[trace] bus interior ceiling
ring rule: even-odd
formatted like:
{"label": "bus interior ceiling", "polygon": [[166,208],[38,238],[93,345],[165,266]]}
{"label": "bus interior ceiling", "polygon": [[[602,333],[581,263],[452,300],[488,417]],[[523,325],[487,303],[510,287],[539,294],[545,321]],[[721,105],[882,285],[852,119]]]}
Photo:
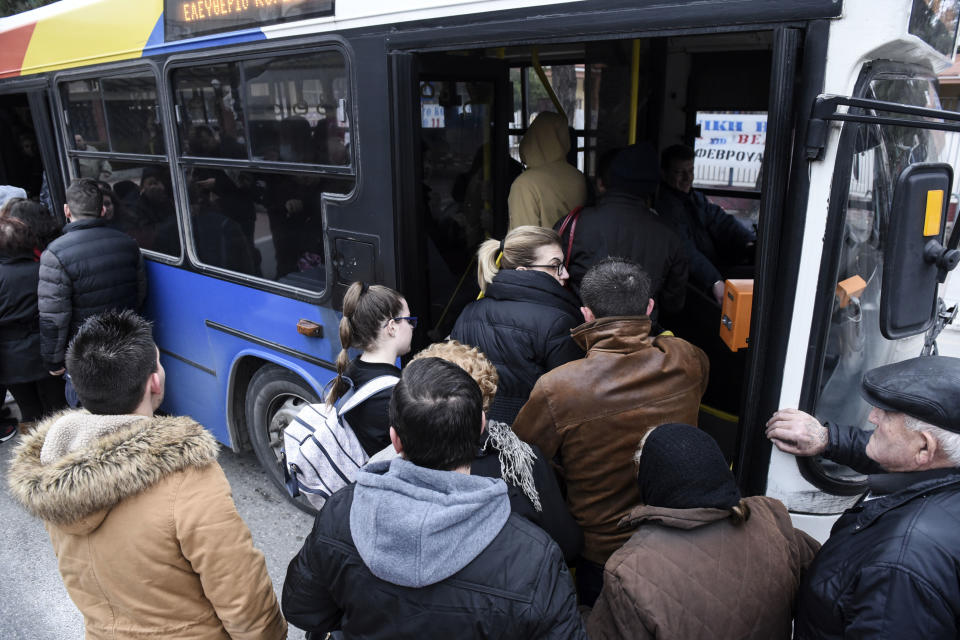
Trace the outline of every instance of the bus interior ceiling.
{"label": "bus interior ceiling", "polygon": [[[426,283],[430,306],[423,343],[445,338],[463,307],[477,297],[475,250],[486,237],[502,238],[508,228],[507,196],[512,181],[522,170],[518,146],[526,129],[540,111],[564,111],[576,144],[567,159],[585,173],[592,198],[598,160],[605,152],[630,143],[633,68],[637,70],[635,142],[650,141],[659,151],[678,142],[698,149],[694,186],[749,227],[758,221],[763,137],[753,136],[753,166],[733,167],[728,163],[711,161],[706,148],[730,142],[723,114],[748,114],[765,125],[771,69],[772,32],[758,31],[653,38],[609,40],[452,51],[421,54],[419,83],[422,169],[422,225],[426,233]],[[719,440],[726,455],[733,457],[747,351],[731,352],[718,336],[721,309],[705,294],[689,286],[685,311],[661,319],[664,327],[700,346],[710,357],[712,374],[700,422]],[[724,277],[753,278],[752,264]],[[537,68],[538,62],[555,95],[546,90]],[[507,141],[492,139],[498,131]],[[508,89],[496,91],[498,82]]]}
{"label": "bus interior ceiling", "polygon": [[17,186],[25,189],[30,197],[38,197],[41,189],[43,172],[43,167],[35,129],[33,123],[26,94],[22,93],[0,94],[0,184]]}

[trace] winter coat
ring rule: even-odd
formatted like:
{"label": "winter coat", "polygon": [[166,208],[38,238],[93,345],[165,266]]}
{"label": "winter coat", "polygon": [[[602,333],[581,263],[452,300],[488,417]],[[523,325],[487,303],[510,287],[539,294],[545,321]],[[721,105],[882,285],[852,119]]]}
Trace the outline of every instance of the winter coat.
{"label": "winter coat", "polygon": [[68,594],[84,616],[87,640],[139,637],[164,637],[184,640],[259,639],[279,640],[287,635],[262,553],[254,548],[250,533],[235,509],[227,480],[215,459],[218,447],[213,437],[192,419],[181,417],[96,416],[83,411],[68,411],[48,419],[17,445],[8,475],[12,496],[32,514],[45,522]]}
{"label": "winter coat", "polygon": [[30,254],[13,257],[0,256],[0,385],[26,383],[43,379],[49,375],[41,357],[41,351],[37,299],[39,265]]}
{"label": "winter coat", "polygon": [[[597,205],[583,209],[578,217],[571,249],[568,253],[571,288],[577,293],[584,275],[591,266],[610,256],[630,259],[638,263],[651,278],[653,295],[659,308],[668,313],[679,312],[684,306],[688,276],[688,263],[682,240],[636,196],[617,191],[608,191]],[[570,231],[569,226],[562,239],[562,246],[567,249]],[[559,223],[554,227],[559,231]]]}
{"label": "winter coat", "polygon": [[549,461],[559,456],[570,511],[584,531],[583,558],[601,565],[629,539],[631,532],[617,525],[640,500],[633,455],[642,437],[652,427],[673,422],[697,425],[700,399],[707,385],[709,363],[704,352],[679,337],[650,337],[650,320],[647,316],[602,318],[575,328],[572,338],[587,351],[587,357],[554,369],[539,380],[512,427],[519,438],[538,446]]}
{"label": "winter coat", "polygon": [[692,189],[686,194],[661,183],[655,209],[662,220],[668,224],[684,242],[686,255],[689,261],[691,283],[704,290],[709,290],[716,281],[724,279],[716,264],[735,263],[747,257],[747,245],[756,241],[755,233],[742,224],[733,216],[727,213],[720,207],[712,203],[699,191]]}
{"label": "winter coat", "polygon": [[[389,434],[389,403],[394,389],[390,387],[375,394],[349,412],[345,416],[351,428],[368,456],[373,456],[385,447],[392,446]],[[351,361],[345,372],[356,388],[376,378],[387,375],[400,378],[401,370],[391,364],[366,362],[357,357]]]}
{"label": "winter coat", "polygon": [[531,270],[501,270],[487,287],[485,297],[468,305],[459,316],[449,337],[477,348],[494,364],[499,376],[499,385],[488,418],[511,424],[540,376],[558,366],[583,357],[583,350],[571,339],[570,330],[583,322],[578,299],[548,274]]}
{"label": "winter coat", "polygon": [[336,493],[326,502],[300,552],[290,563],[283,589],[282,608],[290,623],[318,636],[339,628],[345,639],[360,638],[585,638],[572,583],[559,549],[542,530],[511,512],[503,480],[422,468],[399,458],[369,465],[359,472],[356,483]]}
{"label": "winter coat", "polygon": [[587,196],[586,180],[583,174],[567,162],[566,157],[571,147],[567,124],[563,117],[553,112],[543,112],[537,116],[520,143],[519,148],[521,160],[526,166],[526,170],[512,182],[508,198],[509,223],[510,230],[525,224],[550,228],[573,209],[584,204]]}
{"label": "winter coat", "polygon": [[48,369],[54,371],[63,368],[67,344],[84,320],[93,315],[112,309],[139,309],[146,296],[146,277],[142,258],[137,242],[122,232],[107,226],[107,221],[102,218],[86,218],[69,223],[64,228],[64,234],[49,244],[41,256],[38,288],[42,355]]}
{"label": "winter coat", "polygon": [[577,522],[571,516],[551,465],[538,447],[523,443],[507,425],[488,420],[486,440],[471,465],[470,474],[494,478],[503,478],[506,483],[512,512],[518,514],[543,529],[559,546],[568,565],[572,565],[580,554],[583,544],[583,534]]}
{"label": "winter coat", "polygon": [[794,599],[803,573],[820,546],[813,538],[793,527],[787,510],[779,501],[765,497],[749,497],[744,501],[751,511],[747,521],[734,525],[727,510],[710,508],[673,509],[645,506],[636,507],[622,523],[625,527],[638,529],[628,542],[606,562],[602,593],[588,618],[588,636],[593,640],[628,638],[654,638],[683,640],[722,639],[788,640],[791,636]]}
{"label": "winter coat", "polygon": [[910,638],[943,639],[960,637],[960,539],[955,531],[960,518],[960,469],[950,468],[922,472],[870,475],[871,499],[860,501],[836,522],[827,541],[808,571],[798,597],[795,637],[802,640],[832,638],[867,638],[890,639]]}

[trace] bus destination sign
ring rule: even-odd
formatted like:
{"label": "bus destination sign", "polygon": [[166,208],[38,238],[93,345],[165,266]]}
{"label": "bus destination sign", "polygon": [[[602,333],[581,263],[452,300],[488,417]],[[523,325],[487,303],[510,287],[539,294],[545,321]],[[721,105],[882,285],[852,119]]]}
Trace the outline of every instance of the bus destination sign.
{"label": "bus destination sign", "polygon": [[295,20],[330,15],[334,14],[334,0],[164,0],[165,37],[166,42],[226,31],[263,26]]}

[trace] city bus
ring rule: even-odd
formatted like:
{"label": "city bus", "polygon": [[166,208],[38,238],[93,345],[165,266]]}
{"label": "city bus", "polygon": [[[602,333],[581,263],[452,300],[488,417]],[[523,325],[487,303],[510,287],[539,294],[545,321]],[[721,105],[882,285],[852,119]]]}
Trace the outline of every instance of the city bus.
{"label": "city bus", "polygon": [[[381,283],[402,291],[419,320],[415,348],[446,337],[460,310],[476,295],[474,250],[485,237],[504,237],[510,181],[522,170],[516,146],[537,114],[548,109],[566,115],[574,143],[570,161],[592,179],[604,152],[643,140],[661,149],[681,142],[698,150],[696,187],[757,231],[756,253],[746,278],[753,286],[737,320],[749,336],[735,351],[719,340],[725,312],[698,291],[688,290],[688,307],[666,327],[700,345],[711,357],[711,376],[700,424],[720,441],[745,494],[766,494],[784,501],[800,525],[823,540],[833,519],[864,489],[864,478],[821,459],[797,460],[770,447],[763,424],[778,407],[799,407],[827,420],[865,426],[868,407],[858,396],[859,377],[869,367],[920,354],[950,315],[936,305],[936,286],[948,269],[951,219],[931,193],[950,192],[951,168],[942,162],[959,125],[955,114],[940,111],[936,74],[953,61],[960,10],[958,0],[444,0],[352,0],[66,0],[0,20],[0,183],[19,184],[61,214],[65,184],[82,176],[103,181],[116,197],[112,223],[138,240],[149,268],[147,306],[168,379],[163,411],[193,416],[233,450],[252,449],[280,490],[282,429],[305,403],[317,402],[336,368],[340,300],[351,282]],[[941,247],[927,262],[914,249],[921,240]],[[913,228],[918,215],[925,220],[923,236]]]}

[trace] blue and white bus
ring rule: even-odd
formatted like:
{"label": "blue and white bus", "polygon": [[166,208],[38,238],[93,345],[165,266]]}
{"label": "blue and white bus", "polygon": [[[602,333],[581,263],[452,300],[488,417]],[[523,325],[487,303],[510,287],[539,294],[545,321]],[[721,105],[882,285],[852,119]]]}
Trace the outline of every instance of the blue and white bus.
{"label": "blue and white bus", "polygon": [[[704,193],[758,230],[748,348],[731,351],[718,339],[723,312],[695,290],[676,331],[701,345],[711,356],[712,374],[700,425],[719,439],[745,492],[783,499],[801,525],[822,538],[832,519],[863,486],[863,478],[818,460],[799,461],[771,449],[762,426],[776,408],[794,405],[828,419],[864,425],[867,409],[855,391],[864,369],[921,352],[925,332],[937,321],[935,283],[903,287],[899,236],[948,242],[947,217],[929,194],[921,207],[901,179],[905,171],[937,168],[949,183],[950,171],[939,163],[958,128],[957,116],[940,111],[936,75],[953,60],[960,9],[958,0],[558,0],[412,0],[402,4],[371,0],[66,0],[0,20],[0,183],[21,184],[38,197],[44,176],[56,211],[71,178],[92,177],[110,184],[119,206],[113,222],[137,239],[149,264],[148,305],[169,383],[163,410],[193,416],[236,451],[251,447],[279,486],[280,431],[304,403],[318,401],[339,350],[338,307],[346,287],[355,280],[385,284],[403,292],[419,322],[417,346],[446,336],[460,309],[476,295],[474,249],[486,237],[502,237],[507,227],[506,194],[519,169],[515,145],[537,113],[548,109],[567,115],[577,147],[571,161],[592,177],[602,152],[643,139],[664,147],[683,142],[706,153],[722,144],[741,145],[746,171],[736,176],[703,170],[697,176]],[[763,125],[747,137],[727,139],[703,124],[728,121]],[[914,230],[914,218],[926,220],[928,237]]]}

